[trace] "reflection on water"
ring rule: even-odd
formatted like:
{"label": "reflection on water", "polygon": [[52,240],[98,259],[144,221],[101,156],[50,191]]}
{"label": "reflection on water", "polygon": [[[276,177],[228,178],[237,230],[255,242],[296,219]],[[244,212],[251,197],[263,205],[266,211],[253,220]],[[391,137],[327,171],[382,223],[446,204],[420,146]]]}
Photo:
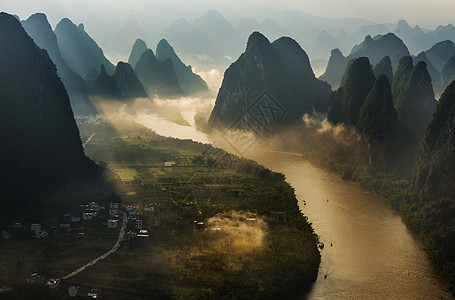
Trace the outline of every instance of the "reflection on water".
{"label": "reflection on water", "polygon": [[208,143],[210,142],[206,134],[203,133],[196,130],[194,126],[194,117],[195,111],[193,110],[181,112],[182,117],[192,126],[184,126],[176,124],[161,116],[157,114],[151,114],[141,113],[137,115],[134,119],[134,121],[151,129],[162,136],[179,138],[180,139],[190,139],[204,143]]}
{"label": "reflection on water", "polygon": [[340,179],[337,175],[317,167],[296,156],[266,152],[251,157],[272,170],[284,173],[289,183],[295,188],[301,209],[308,217],[315,231],[325,245],[322,251],[322,260],[318,278],[308,298],[313,299],[452,299],[435,273],[425,255],[421,246],[411,235],[403,223],[398,213],[387,206],[382,199],[368,192],[355,183]]}
{"label": "reflection on water", "polygon": [[[288,182],[295,188],[300,207],[325,245],[322,251],[322,259],[318,278],[308,298],[313,299],[452,299],[452,298],[426,258],[421,245],[413,238],[403,223],[398,213],[387,206],[382,199],[370,193],[355,183],[342,180],[335,174],[316,167],[294,153],[265,152],[255,153],[248,151],[248,156],[271,169],[285,174]],[[208,137],[193,127],[176,125],[167,120],[156,115],[139,115],[136,121],[154,130],[159,134],[181,138],[189,138],[201,142],[209,142]],[[181,114],[193,126],[191,111]]]}

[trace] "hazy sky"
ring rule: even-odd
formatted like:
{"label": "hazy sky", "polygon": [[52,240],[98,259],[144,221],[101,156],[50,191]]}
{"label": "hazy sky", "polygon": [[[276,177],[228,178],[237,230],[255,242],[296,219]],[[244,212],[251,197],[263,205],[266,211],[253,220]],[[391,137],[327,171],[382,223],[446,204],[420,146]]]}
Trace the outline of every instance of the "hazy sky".
{"label": "hazy sky", "polygon": [[[166,18],[175,19],[185,16],[190,20],[211,8],[218,9],[229,18],[234,16],[243,17],[254,17],[259,19],[267,14],[267,8],[300,10],[307,13],[334,18],[363,18],[382,23],[391,22],[395,23],[400,19],[406,19],[412,26],[417,24],[433,30],[439,24],[446,25],[450,23],[455,23],[455,0],[331,0],[249,0],[250,6],[243,0],[220,1],[216,0],[170,0],[164,1],[142,0],[57,0],[0,0],[0,9],[12,13],[17,13],[22,19],[37,11],[45,12],[48,16],[50,21],[54,26],[63,17],[70,17],[76,22],[83,22],[92,14],[103,15],[108,14],[120,20],[125,14],[125,20],[129,14],[143,15],[148,13],[156,18]],[[259,5],[263,8],[254,7],[250,4]]]}

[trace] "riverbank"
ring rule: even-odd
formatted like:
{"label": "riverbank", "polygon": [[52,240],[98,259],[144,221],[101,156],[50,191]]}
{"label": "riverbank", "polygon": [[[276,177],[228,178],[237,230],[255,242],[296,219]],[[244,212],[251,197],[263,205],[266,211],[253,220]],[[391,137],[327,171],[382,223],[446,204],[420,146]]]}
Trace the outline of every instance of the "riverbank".
{"label": "riverbank", "polygon": [[304,158],[293,153],[272,153],[263,148],[259,151],[251,151],[249,157],[275,171],[285,174],[287,180],[295,190],[301,209],[311,222],[314,229],[325,246],[321,252],[322,258],[318,278],[307,299],[452,299],[445,282],[438,274],[426,256],[422,245],[405,226],[399,213],[389,206],[384,199],[370,192],[359,184],[343,179],[336,173],[312,164]]}
{"label": "riverbank", "polygon": [[323,123],[323,127],[311,126],[297,128],[263,141],[260,147],[267,148],[274,144],[273,149],[284,152],[288,151],[302,154],[305,158],[319,166],[337,173],[341,178],[358,183],[371,192],[380,196],[401,215],[405,223],[422,244],[428,258],[448,282],[447,284],[453,295],[455,291],[455,270],[452,263],[444,259],[453,255],[453,245],[448,238],[447,231],[441,222],[446,214],[446,206],[428,202],[411,200],[413,193],[410,182],[413,170],[407,169],[400,169],[383,171],[373,168],[368,159],[368,145],[364,144],[354,131],[340,126],[336,127]]}
{"label": "riverbank", "polygon": [[[122,200],[121,207],[132,206],[148,233],[148,238],[135,238],[129,234],[130,239],[122,241],[118,250],[79,274],[65,280],[65,285],[79,286],[82,290],[94,288],[102,291],[102,297],[110,299],[142,299],[146,298],[173,299],[286,299],[298,298],[307,293],[316,279],[320,260],[320,254],[317,247],[318,239],[307,220],[300,212],[293,189],[284,180],[284,176],[270,171],[254,162],[234,156],[212,146],[191,141],[163,137],[142,126],[129,121],[108,119],[98,120],[78,119],[82,141],[89,141],[85,146],[86,154],[99,163],[106,166],[120,177],[119,189]],[[23,264],[20,272],[14,271],[14,265],[2,266],[2,270],[18,282],[25,279],[21,273],[34,269],[47,277],[59,275],[53,267],[59,265],[57,257],[41,257],[40,248],[53,241],[54,236],[50,236],[48,241],[41,241],[36,251],[36,263],[32,261]],[[77,261],[69,261],[62,276],[81,266]],[[41,268],[44,258],[47,268]],[[0,258],[4,248],[0,247]],[[5,285],[15,285],[5,281]]]}

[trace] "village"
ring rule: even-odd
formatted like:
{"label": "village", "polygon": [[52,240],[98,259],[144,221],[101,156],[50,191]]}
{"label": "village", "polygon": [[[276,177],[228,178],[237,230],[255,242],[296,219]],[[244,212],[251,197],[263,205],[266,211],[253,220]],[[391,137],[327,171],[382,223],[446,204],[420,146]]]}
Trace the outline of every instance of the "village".
{"label": "village", "polygon": [[[66,213],[54,216],[46,220],[42,223],[35,223],[25,224],[18,222],[13,223],[10,228],[3,228],[1,231],[1,240],[27,239],[46,240],[52,237],[53,234],[60,232],[77,232],[76,235],[80,238],[85,238],[86,232],[86,228],[94,225],[105,223],[107,230],[119,230],[119,236],[115,245],[109,251],[74,271],[60,278],[47,278],[35,271],[31,271],[29,276],[25,278],[25,282],[30,285],[42,285],[46,286],[50,289],[55,290],[62,286],[68,291],[68,296],[74,298],[83,298],[98,299],[100,290],[94,288],[89,290],[85,290],[73,285],[65,286],[64,281],[72,277],[94,265],[99,261],[107,257],[118,249],[123,241],[132,242],[136,240],[143,240],[149,238],[148,230],[143,228],[143,223],[134,206],[127,206],[122,210],[119,202],[111,202],[108,208],[100,205],[93,201],[89,203],[81,206],[81,211],[72,213]],[[0,293],[12,291],[14,287],[4,286],[0,286]],[[153,211],[153,207],[147,207],[146,211]],[[20,260],[17,261],[18,267],[21,263]]]}

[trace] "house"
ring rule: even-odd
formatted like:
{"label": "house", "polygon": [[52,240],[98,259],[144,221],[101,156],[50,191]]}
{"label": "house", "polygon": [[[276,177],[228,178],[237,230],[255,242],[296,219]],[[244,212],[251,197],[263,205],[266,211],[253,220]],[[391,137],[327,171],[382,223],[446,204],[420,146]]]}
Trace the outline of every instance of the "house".
{"label": "house", "polygon": [[127,234],[127,240],[133,240],[137,237],[137,233],[132,231],[128,231]]}
{"label": "house", "polygon": [[53,278],[49,279],[46,283],[46,284],[49,288],[53,289],[57,288],[61,281],[61,279],[54,279]]}
{"label": "house", "polygon": [[89,293],[88,291],[87,297],[90,299],[97,299],[99,298],[99,294],[98,290],[94,289],[92,289]]}
{"label": "house", "polygon": [[98,212],[101,210],[104,210],[105,208],[104,206],[100,206],[97,202],[91,202],[89,205],[91,209],[93,209]]}
{"label": "house", "polygon": [[112,206],[109,210],[109,216],[115,216],[119,214],[119,208],[112,208]]}
{"label": "house", "polygon": [[145,208],[144,206],[144,211],[149,212],[150,212],[154,211],[154,207],[152,206],[146,206]]}
{"label": "house", "polygon": [[21,229],[22,227],[22,223],[17,222],[13,224],[13,227],[16,229]]}
{"label": "house", "polygon": [[129,216],[135,216],[136,214],[136,212],[135,207],[131,206],[128,206],[126,209],[128,213]]}
{"label": "house", "polygon": [[147,230],[140,230],[138,234],[137,235],[138,239],[139,238],[147,239],[149,236],[149,235]]}
{"label": "house", "polygon": [[37,223],[32,223],[31,226],[31,231],[35,233],[40,232],[41,232],[41,224]]}
{"label": "house", "polygon": [[118,220],[109,219],[107,223],[107,227],[113,229],[117,228],[118,224]]}
{"label": "house", "polygon": [[193,227],[197,230],[205,230],[205,223],[201,221],[197,222],[199,221],[193,221]]}
{"label": "house", "polygon": [[4,286],[0,286],[0,293],[4,293],[13,291],[13,287]]}
{"label": "house", "polygon": [[7,240],[11,238],[12,236],[12,234],[10,232],[6,231],[1,231],[1,235],[0,233],[2,239],[5,240]]}
{"label": "house", "polygon": [[164,162],[164,167],[171,167],[177,163],[173,161],[167,161],[169,162]]}
{"label": "house", "polygon": [[142,229],[143,224],[141,219],[136,219],[135,226],[135,228],[140,230],[141,229]]}
{"label": "house", "polygon": [[30,284],[40,284],[44,283],[44,277],[40,275],[37,273],[32,273],[31,275],[26,278],[26,282]]}
{"label": "house", "polygon": [[94,209],[88,208],[83,212],[82,217],[82,219],[85,220],[91,220],[97,216],[98,214],[96,210]]}
{"label": "house", "polygon": [[48,232],[44,231],[39,231],[41,232],[35,232],[35,238],[40,239],[44,239],[48,238],[49,235]]}
{"label": "house", "polygon": [[77,293],[78,293],[80,287],[78,286],[70,286],[68,289],[68,293],[69,297],[77,297]]}

